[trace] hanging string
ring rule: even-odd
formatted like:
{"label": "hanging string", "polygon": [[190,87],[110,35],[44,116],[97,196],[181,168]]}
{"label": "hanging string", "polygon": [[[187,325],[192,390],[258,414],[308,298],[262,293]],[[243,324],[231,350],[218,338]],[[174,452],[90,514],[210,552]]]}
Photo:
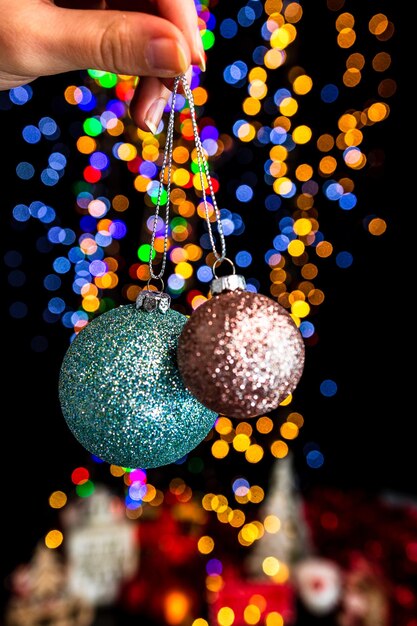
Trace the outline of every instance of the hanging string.
{"label": "hanging string", "polygon": [[[212,250],[215,257],[215,264],[216,268],[226,257],[226,247],[220,212],[216,200],[205,152],[200,139],[196,118],[195,106],[192,92],[184,74],[175,79],[172,94],[170,113],[168,122],[163,160],[160,173],[158,192],[151,238],[149,262],[150,278],[159,279],[163,283],[162,278],[166,267],[169,229],[170,203],[174,133],[175,107],[179,85],[182,83],[184,93],[189,103],[200,180],[206,221]],[[153,257],[156,252],[155,247],[155,242],[161,208],[161,204],[166,169],[167,171],[167,179],[166,188],[167,198],[165,207],[163,247],[161,269],[157,275],[153,270]],[[217,250],[210,217],[211,209],[214,210],[220,241],[220,252]],[[206,187],[210,190],[211,204],[207,200]]]}

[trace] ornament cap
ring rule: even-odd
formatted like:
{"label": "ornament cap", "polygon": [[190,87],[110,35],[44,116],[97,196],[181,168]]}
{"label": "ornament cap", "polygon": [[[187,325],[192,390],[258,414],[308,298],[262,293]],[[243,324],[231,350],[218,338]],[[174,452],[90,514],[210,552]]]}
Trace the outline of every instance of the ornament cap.
{"label": "ornament cap", "polygon": [[215,277],[211,283],[210,290],[212,295],[220,294],[226,291],[246,290],[246,283],[245,279],[242,275],[234,274],[220,277]]}
{"label": "ornament cap", "polygon": [[171,301],[171,297],[167,294],[163,292],[144,289],[138,294],[136,301],[136,308],[143,310],[150,313],[151,312],[157,311],[162,314],[166,314],[170,308]]}

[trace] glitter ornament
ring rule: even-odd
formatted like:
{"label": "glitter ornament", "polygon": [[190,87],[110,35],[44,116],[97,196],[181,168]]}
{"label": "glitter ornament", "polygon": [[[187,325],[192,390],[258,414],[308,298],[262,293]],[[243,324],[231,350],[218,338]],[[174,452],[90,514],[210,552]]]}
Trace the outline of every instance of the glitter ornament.
{"label": "glitter ornament", "polygon": [[206,437],[218,415],[202,405],[185,387],[176,365],[176,352],[178,337],[187,319],[184,315],[169,309],[169,296],[163,293],[143,290],[139,295],[136,305],[124,305],[101,315],[89,323],[72,342],[64,358],[60,372],[59,393],[62,411],[70,429],[81,444],[94,455],[110,463],[125,467],[152,468],[175,462],[196,447]]}
{"label": "glitter ornament", "polygon": [[243,277],[235,275],[214,279],[211,289],[213,297],[197,308],[183,328],[178,344],[178,365],[185,384],[198,400],[213,411],[237,418],[247,418],[257,416],[275,409],[295,388],[302,374],[304,363],[304,344],[300,333],[287,311],[275,301],[263,295],[243,290],[245,285]]}

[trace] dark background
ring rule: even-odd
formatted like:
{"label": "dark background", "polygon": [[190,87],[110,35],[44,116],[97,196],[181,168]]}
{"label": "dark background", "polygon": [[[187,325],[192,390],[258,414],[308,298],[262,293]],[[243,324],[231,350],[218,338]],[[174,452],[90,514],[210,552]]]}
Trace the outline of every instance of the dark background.
{"label": "dark background", "polygon": [[[327,296],[313,319],[319,340],[315,347],[308,347],[305,372],[295,395],[295,409],[302,413],[306,422],[297,441],[291,443],[301,490],[308,494],[316,485],[327,485],[346,490],[364,490],[372,494],[389,491],[416,498],[416,469],[406,357],[410,358],[411,315],[407,310],[406,264],[401,215],[405,207],[399,196],[402,137],[399,90],[390,100],[391,114],[387,120],[365,130],[364,151],[378,150],[385,155],[380,166],[351,173],[359,201],[353,212],[340,211],[320,194],[318,202],[320,227],[336,250],[349,250],[355,258],[352,267],[341,271],[332,259],[318,260],[320,271],[316,284]],[[76,121],[84,118],[74,107],[65,106],[62,94],[67,84],[82,84],[82,73],[36,80],[32,102],[0,113],[2,145],[2,255],[11,248],[21,252],[26,281],[18,290],[7,283],[8,268],[2,264],[2,371],[1,503],[3,520],[1,575],[6,576],[16,565],[29,559],[35,543],[54,523],[54,512],[49,509],[47,499],[52,490],[68,487],[71,470],[89,459],[69,432],[60,411],[57,394],[57,381],[60,364],[68,344],[70,331],[59,324],[48,324],[41,318],[49,296],[42,285],[43,276],[50,272],[51,256],[37,252],[36,240],[45,233],[41,224],[17,225],[10,216],[14,204],[45,197],[41,183],[20,181],[14,171],[20,160],[33,160],[34,149],[21,139],[21,128],[42,115],[50,115],[58,121],[62,131],[60,142],[73,146]],[[241,164],[237,150],[215,166],[221,185],[219,204],[233,210],[233,181],[239,181],[243,171],[253,170],[258,175],[253,202],[237,208],[247,225],[244,235],[227,239],[230,257],[241,249],[248,249],[256,260],[250,274],[260,280],[262,293],[269,293],[269,271],[263,256],[271,246],[277,215],[266,211],[262,203],[270,188],[265,191],[260,173],[265,158],[256,157],[248,164]],[[288,65],[300,64],[318,85],[332,82],[340,84],[347,52],[336,49],[334,21],[337,15],[328,10],[324,2],[304,3],[304,18],[297,26],[299,36]],[[208,54],[208,69],[203,83],[210,95],[204,113],[212,118],[221,132],[230,133],[232,124],[240,115],[243,91],[223,84],[222,73],[225,65],[241,58],[250,62],[250,53],[258,36],[259,26],[239,30],[238,36],[229,42],[218,36],[215,47]],[[389,74],[398,81],[400,25],[396,7],[379,0],[377,9],[360,2],[346,3],[357,19],[358,49],[370,61],[375,51],[388,50],[394,59]],[[299,119],[312,126],[314,135],[335,127],[335,121],[347,108],[359,108],[376,96],[376,84],[381,77],[368,69],[360,86],[350,90],[342,85],[339,100],[325,108],[319,99],[319,87],[301,101]],[[57,187],[47,190],[50,204],[65,213],[65,222],[76,228],[77,216],[71,216],[73,179],[82,170],[73,147],[67,173]],[[369,19],[378,9],[395,22],[396,34],[386,45],[369,49],[372,38],[366,30]],[[325,456],[325,464],[316,471],[306,465],[303,447],[314,440]],[[389,228],[380,238],[370,235],[363,222],[371,213],[385,219]],[[27,302],[29,313],[23,320],[13,319],[8,312],[10,304],[17,299]],[[118,164],[111,182],[125,193],[132,180]],[[338,383],[338,394],[326,399],[319,392],[320,382],[328,377]],[[46,337],[49,346],[45,352],[34,352],[30,346],[35,335]],[[213,10],[219,20],[232,15],[229,3],[221,1]],[[287,67],[276,71],[275,86],[288,86]],[[133,233],[139,232],[140,211],[130,217]],[[134,235],[124,243],[127,257],[134,254]],[[65,297],[76,306],[76,298],[69,285]],[[113,295],[122,304],[119,290]],[[318,150],[310,158],[318,160]]]}

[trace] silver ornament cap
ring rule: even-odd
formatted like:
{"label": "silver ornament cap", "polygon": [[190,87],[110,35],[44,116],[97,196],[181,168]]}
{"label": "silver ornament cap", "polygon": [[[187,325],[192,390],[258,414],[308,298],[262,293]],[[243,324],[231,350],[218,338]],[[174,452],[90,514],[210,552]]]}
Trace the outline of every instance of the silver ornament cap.
{"label": "silver ornament cap", "polygon": [[235,274],[219,277],[214,278],[211,283],[210,287],[210,291],[212,295],[216,295],[225,292],[229,291],[246,290],[246,282],[245,278],[241,275]]}
{"label": "silver ornament cap", "polygon": [[152,312],[156,311],[162,314],[166,314],[170,308],[171,301],[171,297],[164,292],[145,289],[138,294],[136,301],[136,308],[141,309],[147,312]]}

